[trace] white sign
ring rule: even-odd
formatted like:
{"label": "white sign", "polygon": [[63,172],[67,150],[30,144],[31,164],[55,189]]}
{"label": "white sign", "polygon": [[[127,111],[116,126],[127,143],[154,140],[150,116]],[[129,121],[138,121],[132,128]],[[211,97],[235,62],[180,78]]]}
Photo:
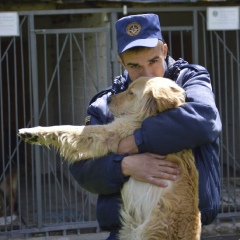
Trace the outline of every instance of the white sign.
{"label": "white sign", "polygon": [[237,30],[240,28],[239,23],[239,7],[211,7],[207,8],[207,29],[210,30]]}
{"label": "white sign", "polygon": [[19,36],[19,18],[18,13],[14,12],[0,12],[0,36]]}

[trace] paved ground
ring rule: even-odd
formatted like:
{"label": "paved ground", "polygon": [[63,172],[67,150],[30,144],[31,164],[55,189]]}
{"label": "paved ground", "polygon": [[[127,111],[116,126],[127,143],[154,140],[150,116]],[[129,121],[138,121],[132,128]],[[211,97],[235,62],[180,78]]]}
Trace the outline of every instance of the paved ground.
{"label": "paved ground", "polygon": [[236,236],[237,235],[227,235],[223,236],[218,236],[212,237],[204,238],[204,240],[239,240],[240,239],[240,235]]}
{"label": "paved ground", "polygon": [[226,221],[225,219],[225,222],[221,222],[218,227],[214,224],[209,225],[204,227],[202,233],[203,231],[204,240],[240,240],[240,221],[238,221],[234,226],[231,221]]}
{"label": "paved ground", "polygon": [[[217,226],[214,223],[210,225],[204,227],[202,232],[204,237],[204,240],[240,240],[240,219],[237,219],[237,222],[234,226],[231,221],[224,220],[226,221],[222,222]],[[108,237],[108,233],[104,232],[99,232],[101,233],[84,233],[80,235],[76,235],[58,236],[52,236],[46,237],[42,235],[42,236],[36,236],[29,237],[27,238],[22,235],[18,236],[13,236],[12,238],[2,237],[0,235],[0,240],[10,239],[17,240],[25,239],[32,240],[104,240]]]}
{"label": "paved ground", "polygon": [[[79,235],[81,236],[75,235],[60,236],[42,237],[32,237],[26,239],[30,240],[104,240],[108,237],[108,233],[102,232],[102,233],[84,234]],[[10,239],[17,240],[25,239],[27,238],[23,238],[23,236],[16,236]],[[5,239],[0,237],[1,240],[3,239],[3,240]]]}
{"label": "paved ground", "polygon": [[[27,239],[32,240],[104,240],[108,237],[108,233],[104,232],[99,232],[101,233],[92,233],[77,235],[60,236],[40,237],[33,237],[27,238]],[[204,240],[240,240],[240,231],[239,233],[231,234],[221,234],[214,231],[212,234],[214,235],[212,236],[204,236]],[[10,239],[17,240],[26,239],[25,237],[21,236],[15,236],[11,238]],[[8,239],[10,238],[2,238],[0,237],[1,240]]]}
{"label": "paved ground", "polygon": [[[104,240],[107,238],[108,234],[106,233],[98,233],[96,234],[83,234],[79,236],[75,235],[70,235],[65,237],[61,236],[45,237],[39,237],[27,238],[30,240]],[[204,237],[204,240],[240,240],[240,234],[236,235],[224,235],[220,236]],[[25,239],[21,237],[15,237],[11,239],[20,239]],[[0,239],[2,239],[1,237]]]}

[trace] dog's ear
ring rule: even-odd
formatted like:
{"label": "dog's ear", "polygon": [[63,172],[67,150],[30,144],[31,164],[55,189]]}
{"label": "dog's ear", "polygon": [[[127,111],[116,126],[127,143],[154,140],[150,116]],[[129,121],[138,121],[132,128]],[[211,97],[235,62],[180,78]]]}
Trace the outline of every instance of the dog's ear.
{"label": "dog's ear", "polygon": [[148,89],[149,100],[148,101],[151,105],[150,109],[152,108],[151,112],[154,112],[154,108],[158,108],[157,109],[158,112],[162,112],[171,109],[176,108],[183,104],[185,101],[185,93],[183,89],[181,88],[175,83],[170,80],[163,80],[167,82],[163,84],[160,83],[154,84],[149,84]]}
{"label": "dog's ear", "polygon": [[143,114],[147,116],[153,116],[160,112],[159,109],[157,102],[153,97],[151,90],[147,95],[146,95],[143,97],[147,100],[143,101],[146,103],[142,105],[142,110],[141,108],[142,114]]}

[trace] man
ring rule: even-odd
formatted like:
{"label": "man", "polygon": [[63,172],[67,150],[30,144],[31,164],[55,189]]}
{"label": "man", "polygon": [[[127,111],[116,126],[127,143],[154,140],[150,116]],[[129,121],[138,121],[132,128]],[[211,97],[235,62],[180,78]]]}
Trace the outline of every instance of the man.
{"label": "man", "polygon": [[198,65],[189,64],[182,59],[175,61],[168,55],[168,48],[162,37],[158,16],[154,14],[145,14],[125,17],[116,22],[116,26],[119,60],[126,70],[123,75],[116,78],[112,86],[96,95],[92,100],[88,109],[87,124],[106,124],[112,121],[113,117],[107,106],[107,100],[109,95],[118,93],[125,90],[131,82],[142,76],[159,77],[166,77],[171,79],[181,86],[186,92],[186,104],[176,109],[164,112],[156,116],[147,118],[142,124],[141,129],[136,130],[134,135],[128,137],[120,142],[117,154],[110,153],[109,155],[93,160],[81,161],[70,166],[70,170],[74,177],[81,186],[91,192],[99,194],[97,205],[97,219],[101,228],[110,231],[109,240],[116,240],[118,231],[120,227],[119,214],[119,204],[121,203],[120,190],[130,176],[140,181],[147,182],[162,187],[166,187],[164,180],[169,179],[175,181],[180,173],[177,166],[167,161],[165,155],[169,153],[176,152],[186,148],[191,148],[194,154],[197,168],[199,172],[199,191],[201,219],[203,225],[211,223],[218,213],[220,193],[219,180],[219,137],[221,130],[221,122],[212,91],[209,74],[206,69]]}

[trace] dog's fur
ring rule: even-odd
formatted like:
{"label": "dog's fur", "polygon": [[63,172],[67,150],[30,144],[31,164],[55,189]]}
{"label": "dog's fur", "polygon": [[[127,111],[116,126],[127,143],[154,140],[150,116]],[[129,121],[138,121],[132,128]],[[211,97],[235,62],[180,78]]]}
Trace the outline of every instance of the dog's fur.
{"label": "dog's fur", "polygon": [[[107,125],[79,126],[66,126],[38,127],[19,130],[19,135],[23,140],[33,144],[52,145],[59,150],[61,155],[72,162],[90,158],[96,158],[105,155],[110,152],[117,152],[118,145],[120,140],[134,133],[135,130],[141,128],[141,122],[146,118],[180,106],[185,103],[185,93],[178,85],[171,80],[163,78],[149,78],[143,77],[134,81],[126,91],[112,96],[109,100],[109,107],[115,118],[113,122]],[[177,153],[167,155],[168,160],[178,164],[182,175],[175,181],[165,181],[169,184],[167,188],[161,188],[150,184],[137,181],[131,178],[125,183],[121,192],[123,201],[121,210],[122,228],[119,234],[119,240],[196,240],[200,239],[201,226],[200,219],[200,213],[198,207],[198,175],[191,150],[184,150]]]}

